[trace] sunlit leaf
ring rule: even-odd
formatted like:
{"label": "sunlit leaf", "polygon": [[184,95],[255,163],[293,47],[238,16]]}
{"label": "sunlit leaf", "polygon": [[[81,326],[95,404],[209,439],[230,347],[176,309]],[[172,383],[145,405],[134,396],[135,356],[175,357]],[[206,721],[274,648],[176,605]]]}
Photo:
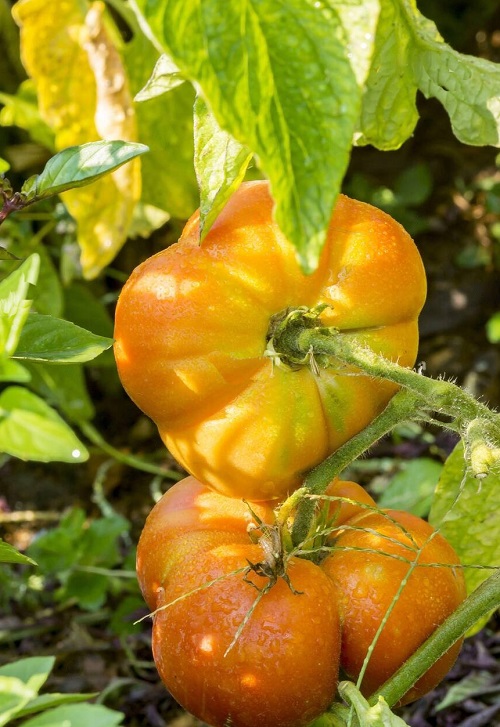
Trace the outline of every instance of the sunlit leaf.
{"label": "sunlit leaf", "polygon": [[185,80],[174,62],[166,55],[162,54],[155,65],[151,76],[144,87],[135,95],[134,100],[138,102],[142,102],[163,94],[170,91],[185,82]]}
{"label": "sunlit leaf", "polygon": [[58,414],[39,397],[23,388],[11,385],[0,394],[0,451],[25,460],[34,460],[43,462],[60,461],[74,463],[84,461],[88,458],[87,450],[70,428]]}
{"label": "sunlit leaf", "polygon": [[26,657],[0,667],[0,676],[14,677],[19,679],[37,693],[46,681],[55,663],[55,658],[52,656],[34,656],[32,657]]}
{"label": "sunlit leaf", "polygon": [[115,727],[121,723],[124,718],[124,714],[97,704],[80,704],[78,705],[68,705],[60,706],[42,713],[34,717],[23,722],[23,727],[90,727]]}
{"label": "sunlit leaf", "polygon": [[416,4],[410,0],[383,0],[376,33],[375,52],[363,100],[361,127],[358,143],[370,143],[382,149],[397,149],[412,132],[418,119],[416,97],[418,89],[427,97],[435,97],[442,103],[449,115],[453,130],[458,139],[467,144],[499,146],[500,140],[500,69],[498,65],[482,59],[458,53],[443,42],[435,25],[419,13]]}
{"label": "sunlit leaf", "polygon": [[21,191],[30,199],[38,200],[59,194],[70,189],[81,187],[94,182],[139,155],[148,151],[148,147],[138,143],[116,140],[114,141],[98,141],[68,148],[60,152],[50,159],[41,174],[30,178],[23,186]]}
{"label": "sunlit leaf", "polygon": [[0,282],[0,353],[8,356],[13,353],[18,343],[22,328],[29,313],[32,301],[28,298],[30,286],[36,283],[39,270],[40,258],[35,252],[6,278]]}
{"label": "sunlit leaf", "polygon": [[243,179],[249,163],[252,158],[252,153],[220,128],[214,117],[201,97],[197,97],[194,108],[195,118],[195,155],[194,160],[200,191],[200,226],[201,240],[205,237],[213,223],[229,198],[238,187]]}

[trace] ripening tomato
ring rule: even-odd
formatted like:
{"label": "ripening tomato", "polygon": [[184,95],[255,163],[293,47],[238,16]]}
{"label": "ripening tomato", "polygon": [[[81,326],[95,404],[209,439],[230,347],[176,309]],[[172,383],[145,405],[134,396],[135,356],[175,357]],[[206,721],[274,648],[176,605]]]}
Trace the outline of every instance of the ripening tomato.
{"label": "ripening tomato", "polygon": [[327,511],[327,521],[336,528],[347,521],[360,514],[365,513],[371,508],[377,508],[376,502],[362,486],[355,482],[336,478],[329,484],[324,493],[325,496],[333,498],[340,498],[337,500],[325,500],[325,504]]}
{"label": "ripening tomato", "polygon": [[249,562],[256,563],[263,559],[264,552],[260,545],[228,543],[198,553],[196,558],[186,560],[161,595],[159,604],[168,606],[155,614],[153,629],[153,653],[160,676],[177,702],[201,720],[214,727],[254,727],[260,725],[279,727],[302,727],[324,712],[333,700],[338,678],[340,643],[340,620],[336,589],[333,583],[321,569],[309,561],[291,557],[287,564],[287,573],[294,591],[280,578],[261,598],[251,613],[256,599],[269,580],[250,570],[246,580],[243,573]]}
{"label": "ripening tomato", "polygon": [[426,283],[422,261],[411,238],[398,223],[378,209],[341,195],[337,200],[318,269],[311,276],[302,273],[293,247],[284,237],[273,218],[273,203],[267,181],[243,184],[226,205],[201,245],[199,241],[199,212],[189,220],[178,243],[147,260],[134,271],[122,290],[116,309],[115,354],[120,380],[135,403],[156,422],[163,441],[186,470],[222,494],[254,500],[281,500],[300,484],[303,474],[364,427],[382,410],[397,388],[392,383],[353,374],[353,370],[333,363],[319,375],[308,364],[296,368],[273,363],[267,340],[273,317],[289,308],[325,306],[318,322],[336,328],[352,339],[405,366],[414,365],[418,340],[417,318],[425,299]]}
{"label": "ripening tomato", "polygon": [[[370,646],[388,610],[392,609],[376,643],[361,684],[361,690],[369,697],[394,673],[459,605],[466,597],[465,583],[458,557],[450,544],[425,521],[408,513],[389,510],[361,514],[347,521],[335,542],[333,553],[322,562],[322,567],[339,589],[342,613],[342,638],[341,665],[350,679],[357,681]],[[441,681],[452,666],[461,647],[461,642],[457,642],[414,686],[404,697],[401,704],[415,700],[432,689]],[[393,604],[393,600],[407,577],[407,581]]]}
{"label": "ripening tomato", "polygon": [[137,571],[139,583],[145,600],[152,610],[156,609],[159,587],[164,586],[170,575],[185,557],[194,558],[199,550],[206,550],[216,544],[240,542],[246,544],[250,542],[248,532],[249,526],[256,523],[252,512],[262,521],[271,525],[274,521],[274,512],[269,504],[253,504],[252,509],[243,501],[226,497],[211,490],[192,477],[187,477],[168,489],[149,514],[137,545]]}

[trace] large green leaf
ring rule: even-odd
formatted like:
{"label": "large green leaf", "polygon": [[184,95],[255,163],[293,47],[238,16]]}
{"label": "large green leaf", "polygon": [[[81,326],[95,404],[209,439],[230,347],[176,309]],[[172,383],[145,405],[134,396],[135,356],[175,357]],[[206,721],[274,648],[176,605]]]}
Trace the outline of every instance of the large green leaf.
{"label": "large green leaf", "polygon": [[460,443],[452,453],[445,464],[436,492],[428,520],[443,534],[455,549],[465,567],[465,577],[469,593],[474,590],[491,574],[490,567],[498,567],[500,563],[500,470],[498,466],[493,467],[487,477],[481,480],[474,477],[466,470],[462,444]]}
{"label": "large green leaf", "polygon": [[276,220],[296,247],[304,270],[311,271],[316,267],[333,207],[349,158],[350,149],[360,110],[362,82],[371,58],[378,7],[376,0],[346,3],[268,0],[245,3],[234,0],[197,0],[187,3],[183,0],[138,0],[138,5],[159,42],[185,75],[198,83],[219,125],[241,143],[256,153],[262,167],[269,177],[276,202]]}

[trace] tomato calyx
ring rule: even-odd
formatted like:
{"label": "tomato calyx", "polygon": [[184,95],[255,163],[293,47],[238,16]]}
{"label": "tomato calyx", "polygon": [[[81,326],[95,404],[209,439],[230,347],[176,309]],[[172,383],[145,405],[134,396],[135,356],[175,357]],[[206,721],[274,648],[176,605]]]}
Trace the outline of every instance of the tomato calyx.
{"label": "tomato calyx", "polygon": [[[281,577],[292,591],[295,595],[302,595],[301,591],[296,590],[291,583],[287,570],[287,564],[290,556],[285,543],[290,541],[290,536],[287,524],[282,522],[278,519],[274,524],[270,525],[263,522],[250,508],[255,521],[254,525],[249,526],[248,532],[251,540],[260,546],[264,555],[263,560],[257,563],[253,563],[247,560],[248,564],[244,580],[261,593],[267,593]],[[262,589],[246,576],[253,572],[259,576],[267,579],[267,583]]]}
{"label": "tomato calyx", "polygon": [[329,356],[315,353],[312,347],[305,353],[297,344],[301,331],[314,329],[321,330],[317,320],[325,308],[330,307],[326,304],[321,304],[312,308],[305,306],[300,306],[296,308],[289,307],[275,314],[271,318],[266,338],[267,344],[264,355],[270,358],[275,366],[284,366],[292,370],[297,370],[304,366],[309,366],[312,372],[317,376],[322,368],[327,368],[330,363]]}

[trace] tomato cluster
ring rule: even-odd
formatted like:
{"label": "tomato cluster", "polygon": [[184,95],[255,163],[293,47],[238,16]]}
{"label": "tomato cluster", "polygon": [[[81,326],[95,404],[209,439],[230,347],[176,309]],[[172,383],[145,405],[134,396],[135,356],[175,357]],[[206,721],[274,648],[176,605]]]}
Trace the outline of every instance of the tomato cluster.
{"label": "tomato cluster", "polygon": [[[158,671],[175,700],[209,725],[302,727],[326,710],[334,698],[340,670],[371,695],[465,598],[464,581],[456,555],[446,541],[424,521],[404,513],[378,510],[372,498],[355,482],[331,482],[308,535],[299,548],[291,547],[293,508],[276,506],[301,485],[305,473],[372,421],[395,392],[395,385],[329,359],[318,363],[312,351],[280,350],[274,332],[295,311],[306,311],[318,324],[405,366],[414,364],[418,342],[418,318],[427,288],[422,263],[413,241],[398,223],[379,210],[341,195],[337,200],[318,270],[308,277],[301,272],[294,250],[274,222],[272,200],[267,182],[254,182],[239,187],[200,246],[198,212],[187,224],[179,242],[139,265],[123,288],[116,310],[115,355],[121,382],[137,405],[155,421],[166,445],[191,476],[171,488],[151,511],[138,544],[137,572],[144,597],[154,615],[153,652]],[[413,700],[437,683],[457,657],[457,644],[402,699]]]}
{"label": "tomato cluster", "polygon": [[[322,550],[330,553],[317,563],[286,552],[272,508],[266,504],[249,506],[240,500],[219,495],[190,476],[168,490],[149,515],[138,545],[137,568],[142,592],[154,615],[153,653],[160,676],[175,699],[204,722],[215,727],[252,727],[256,724],[301,727],[326,710],[334,697],[340,667],[353,681],[359,677],[366,655],[383,620],[387,619],[371,655],[360,689],[367,695],[374,692],[456,608],[465,596],[464,581],[457,557],[449,544],[424,521],[406,513],[377,510],[372,498],[356,483],[334,481],[327,490],[330,500],[316,520],[325,524]],[[457,644],[431,668],[403,699],[410,702],[434,687],[454,663],[459,648]]]}

